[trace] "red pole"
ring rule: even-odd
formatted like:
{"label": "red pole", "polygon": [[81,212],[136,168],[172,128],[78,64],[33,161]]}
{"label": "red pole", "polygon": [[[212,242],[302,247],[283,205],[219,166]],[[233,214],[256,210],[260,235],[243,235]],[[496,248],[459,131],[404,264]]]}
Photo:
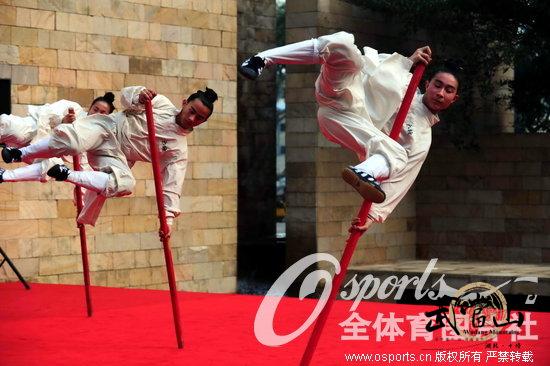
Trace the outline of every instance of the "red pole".
{"label": "red pole", "polygon": [[183,348],[183,343],[176,283],[173,260],[169,242],[169,234],[170,230],[167,222],[164,204],[162,181],[156,136],[154,120],[151,101],[145,102],[148,131],[148,136],[151,153],[151,160],[153,169],[156,195],[158,212],[159,212],[160,228],[159,232],[161,236],[163,245],[169,285],[171,297],[173,314],[178,348]]}
{"label": "red pole", "polygon": [[[84,280],[86,301],[87,309],[87,313],[88,317],[92,317],[92,304],[90,288],[90,279],[88,257],[87,241],[86,232],[84,224],[77,224],[79,231],[81,246],[81,252],[83,267],[83,274]],[[82,191],[79,186],[75,186],[75,195],[77,210],[77,219],[80,214],[83,208],[83,200]],[[78,171],[81,170],[80,159],[79,155],[73,155],[73,163],[74,169]]]}
{"label": "red pole", "polygon": [[[316,322],[300,363],[301,366],[308,366],[310,363],[325,324],[342,282],[347,273],[347,270],[358,241],[363,233],[362,231],[352,230],[345,247],[340,263],[341,271],[333,277],[330,296],[325,306],[321,312]],[[412,77],[397,115],[390,133],[390,137],[395,140],[397,139],[401,130],[415,93],[422,76],[425,69],[425,65],[421,63],[416,66]],[[372,203],[364,200],[358,214],[360,225],[364,225]]]}

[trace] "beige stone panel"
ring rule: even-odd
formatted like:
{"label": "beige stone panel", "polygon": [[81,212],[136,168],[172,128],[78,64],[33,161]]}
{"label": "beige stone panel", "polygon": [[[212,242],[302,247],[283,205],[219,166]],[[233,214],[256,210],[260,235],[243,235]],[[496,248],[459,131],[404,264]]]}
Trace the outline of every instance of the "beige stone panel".
{"label": "beige stone panel", "polygon": [[221,48],[217,51],[219,51],[219,62],[223,64],[230,64],[230,65],[234,64],[237,57],[236,50],[237,49],[227,48]]}
{"label": "beige stone panel", "polygon": [[55,15],[55,28],[56,30],[65,31],[69,31],[70,29],[70,14],[62,12],[56,12]]}
{"label": "beige stone panel", "polygon": [[181,200],[181,204],[180,204],[182,212],[205,212],[222,211],[223,200],[221,196],[200,196],[198,197],[186,197],[185,199]]}
{"label": "beige stone panel", "polygon": [[41,201],[32,200],[28,201],[19,201],[19,215],[21,219],[32,219],[53,218],[57,218],[57,206],[55,201]]}
{"label": "beige stone panel", "polygon": [[89,253],[89,259],[90,271],[96,271],[109,270],[113,269],[113,253]]}
{"label": "beige stone panel", "polygon": [[[124,79],[125,75],[124,74],[116,73],[112,73],[112,86],[113,90],[120,90],[125,86],[124,83]],[[115,101],[115,106],[118,102],[116,101],[118,100],[119,102],[120,98],[117,98]]]}
{"label": "beige stone panel", "polygon": [[19,52],[20,60],[21,64],[25,64],[32,65],[52,67],[57,67],[57,50],[48,49],[33,47],[19,47]]}
{"label": "beige stone panel", "polygon": [[223,163],[194,163],[192,167],[192,175],[193,179],[203,179],[222,178],[223,167]]}
{"label": "beige stone panel", "polygon": [[209,46],[220,47],[222,42],[222,32],[217,30],[202,30],[202,44],[205,45]]}
{"label": "beige stone panel", "polygon": [[174,77],[158,76],[155,77],[155,82],[157,86],[157,92],[161,93],[162,94],[168,93],[172,93],[176,94],[180,92],[178,78]]}
{"label": "beige stone panel", "polygon": [[166,58],[166,46],[164,42],[156,42],[145,40],[139,40],[123,37],[113,37],[112,40],[112,51],[118,54],[133,55],[138,56],[149,57],[154,54],[156,58]]}
{"label": "beige stone panel", "polygon": [[31,10],[26,8],[17,8],[17,12],[16,25],[20,27],[30,27],[30,16]]}
{"label": "beige stone panel", "polygon": [[218,20],[220,16],[215,14],[211,14],[198,12],[194,11],[182,11],[182,15],[187,18],[188,26],[195,28],[208,29],[218,29],[219,27]]}
{"label": "beige stone panel", "polygon": [[[12,192],[12,185],[3,184],[1,185],[0,186],[0,202],[6,201],[14,199]],[[17,209],[18,211],[18,206]]]}
{"label": "beige stone panel", "polygon": [[130,215],[145,214],[145,215],[154,214],[157,212],[156,201],[153,197],[135,197],[130,200],[130,204],[129,213]]}
{"label": "beige stone panel", "polygon": [[74,50],[77,51],[82,52],[86,52],[87,50],[87,36],[89,35],[82,33],[78,33],[76,34],[75,35],[75,46]]}
{"label": "beige stone panel", "polygon": [[128,23],[126,20],[107,18],[105,20],[105,28],[96,30],[97,32],[101,34],[119,37],[128,37]]}
{"label": "beige stone panel", "polygon": [[14,64],[18,64],[20,61],[19,49],[16,46],[0,44],[0,62],[3,63]]}
{"label": "beige stone panel", "polygon": [[122,269],[135,268],[136,266],[136,255],[134,251],[128,251],[126,252],[120,252],[112,253],[113,264],[113,268],[118,269]]}
{"label": "beige stone panel", "polygon": [[77,255],[66,255],[64,256],[56,256],[44,258],[40,258],[39,263],[39,275],[50,275],[70,273],[82,272],[82,266],[81,257]]}
{"label": "beige stone panel", "polygon": [[[129,60],[128,56],[114,55],[99,54],[79,52],[68,52],[70,68],[81,70],[89,70],[113,72],[120,72],[127,73],[129,69]],[[64,52],[63,50],[58,52]]]}
{"label": "beige stone panel", "polygon": [[223,33],[222,31],[222,39],[221,46],[225,48],[236,48],[237,44],[237,34],[233,32],[228,32],[224,31]]}
{"label": "beige stone panel", "polygon": [[[217,16],[217,21],[215,28],[218,28],[223,31],[233,32],[237,33],[237,18],[233,16],[232,16],[221,15]],[[213,28],[215,27],[210,27]]]}
{"label": "beige stone panel", "polygon": [[[182,32],[181,30],[182,28],[178,26],[172,25],[161,24],[160,27],[160,40],[168,42],[174,42],[178,43],[183,42],[182,39]],[[190,40],[185,41],[189,43]]]}
{"label": "beige stone panel", "polygon": [[27,220],[23,221],[19,220],[7,220],[3,221],[0,221],[0,232],[2,232],[2,240],[11,239],[21,239],[34,238],[38,236],[38,220]]}
{"label": "beige stone panel", "polygon": [[126,75],[125,76],[125,86],[145,86],[151,89],[156,89],[155,77],[151,75],[133,74],[128,74]]}
{"label": "beige stone panel", "polygon": [[50,85],[52,86],[73,87],[77,87],[76,78],[76,70],[60,69],[51,69],[51,74]]}
{"label": "beige stone panel", "polygon": [[194,78],[201,79],[212,79],[213,77],[213,69],[212,64],[208,63],[197,62],[195,66]]}
{"label": "beige stone panel", "polygon": [[57,31],[49,32],[50,36],[50,48],[68,50],[76,50],[76,38],[75,34],[70,32]]}
{"label": "beige stone panel", "polygon": [[89,52],[112,53],[111,42],[111,36],[106,36],[98,35],[92,34],[94,35],[87,35],[85,46],[86,46],[85,51]]}
{"label": "beige stone panel", "polygon": [[0,219],[5,220],[14,220],[19,219],[19,203],[16,201],[8,201],[4,202],[0,202]]}
{"label": "beige stone panel", "polygon": [[130,199],[126,198],[120,198],[114,199],[107,200],[104,207],[103,206],[102,214],[106,216],[118,216],[129,215],[130,209]]}
{"label": "beige stone panel", "polygon": [[149,25],[149,36],[151,40],[161,40],[162,36],[162,25],[158,23],[148,23]]}
{"label": "beige stone panel", "polygon": [[158,229],[158,219],[156,215],[139,215],[141,216],[124,217],[124,231],[128,233],[136,233],[143,232],[154,231]]}
{"label": "beige stone panel", "polygon": [[178,52],[178,59],[182,60],[195,61],[207,61],[208,57],[208,48],[202,46],[182,44],[177,44]]}
{"label": "beige stone panel", "polygon": [[11,31],[12,27],[8,26],[0,25],[0,39],[5,40],[11,39]]}
{"label": "beige stone panel", "polygon": [[160,75],[162,72],[162,60],[149,58],[143,58],[131,56],[129,60],[129,72],[135,74],[145,74]]}
{"label": "beige stone panel", "polygon": [[109,72],[105,72],[89,71],[88,74],[88,88],[94,89],[98,89],[111,90],[112,88],[112,76]]}
{"label": "beige stone panel", "polygon": [[53,87],[43,86],[31,86],[31,104],[36,104],[38,105],[47,103],[51,103],[57,100],[57,88]]}
{"label": "beige stone panel", "polygon": [[224,196],[223,199],[223,211],[237,211],[237,200],[235,196]]}
{"label": "beige stone panel", "polygon": [[12,71],[11,77],[12,83],[17,84],[34,85],[38,84],[39,79],[38,74],[38,67],[32,66],[25,66],[15,65],[11,67]]}
{"label": "beige stone panel", "polygon": [[30,26],[36,28],[52,30],[55,29],[55,13],[51,11],[35,10],[34,9],[30,11]]}
{"label": "beige stone panel", "polygon": [[86,16],[87,15],[73,14],[69,14],[68,29],[62,29],[67,30],[72,32],[81,33],[94,33],[93,22],[94,17]]}
{"label": "beige stone panel", "polygon": [[151,23],[169,24],[174,25],[184,24],[189,25],[186,18],[181,19],[181,14],[182,10],[178,10],[169,8],[152,8],[150,12],[147,17],[148,17],[147,21]]}
{"label": "beige stone panel", "polygon": [[78,70],[76,70],[76,88],[81,89],[88,89],[88,71]]}
{"label": "beige stone panel", "polygon": [[38,30],[29,28],[17,27],[13,27],[11,33],[11,44],[15,45],[36,47],[38,44]]}
{"label": "beige stone panel", "polygon": [[70,200],[58,200],[57,203],[57,213],[59,218],[75,218],[76,216],[76,208],[72,201]]}
{"label": "beige stone panel", "polygon": [[[19,258],[15,264],[17,268],[22,275],[28,281],[34,281],[33,277],[37,276],[39,272],[39,258]],[[14,273],[12,278],[15,281],[17,281],[17,278]],[[7,272],[11,274],[12,272],[10,268]]]}
{"label": "beige stone panel", "polygon": [[210,179],[212,180],[208,180],[207,185],[208,189],[208,193],[214,195],[226,195],[237,194],[237,184],[236,179],[218,179],[214,180]]}
{"label": "beige stone panel", "polygon": [[233,16],[237,16],[237,0],[224,0],[223,3],[222,13],[226,15]]}
{"label": "beige stone panel", "polygon": [[18,6],[18,7],[29,8],[36,8],[37,6],[37,0],[12,0],[12,4]]}
{"label": "beige stone panel", "polygon": [[9,25],[16,25],[18,17],[17,16],[17,10],[15,7],[9,6],[0,5],[0,24]]}
{"label": "beige stone panel", "polygon": [[195,64],[189,61],[168,59],[169,60],[162,60],[162,74],[166,76],[175,76],[184,77],[188,78],[193,76],[193,73],[195,68]]}
{"label": "beige stone panel", "polygon": [[128,37],[132,38],[143,39],[148,39],[150,38],[149,27],[149,23],[144,22],[128,21]]}
{"label": "beige stone panel", "polygon": [[110,252],[131,251],[140,249],[140,239],[139,234],[135,233],[118,233],[114,234],[105,234],[96,235],[95,240],[95,248],[96,252]]}
{"label": "beige stone panel", "polygon": [[55,237],[71,236],[76,235],[77,231],[76,229],[75,218],[58,218],[51,220],[52,236]]}

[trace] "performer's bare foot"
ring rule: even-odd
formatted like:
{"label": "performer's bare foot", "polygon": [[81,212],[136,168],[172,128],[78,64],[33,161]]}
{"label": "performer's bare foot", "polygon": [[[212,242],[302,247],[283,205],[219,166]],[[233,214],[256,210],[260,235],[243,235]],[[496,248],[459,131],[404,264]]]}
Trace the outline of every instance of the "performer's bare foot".
{"label": "performer's bare foot", "polygon": [[346,183],[350,184],[365,200],[375,203],[380,203],[385,200],[386,196],[383,190],[381,189],[379,184],[373,176],[357,169],[351,166],[349,166],[342,171],[342,177]]}

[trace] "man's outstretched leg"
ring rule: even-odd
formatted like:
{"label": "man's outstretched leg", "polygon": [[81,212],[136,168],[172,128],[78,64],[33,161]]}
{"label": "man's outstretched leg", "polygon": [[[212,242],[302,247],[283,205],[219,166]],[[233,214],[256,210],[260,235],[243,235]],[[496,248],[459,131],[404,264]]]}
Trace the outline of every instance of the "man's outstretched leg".
{"label": "man's outstretched leg", "polygon": [[90,190],[100,193],[107,189],[109,181],[109,174],[98,171],[77,171],[69,169],[68,167],[62,164],[57,164],[47,171],[47,175],[53,178],[57,181],[66,181]]}

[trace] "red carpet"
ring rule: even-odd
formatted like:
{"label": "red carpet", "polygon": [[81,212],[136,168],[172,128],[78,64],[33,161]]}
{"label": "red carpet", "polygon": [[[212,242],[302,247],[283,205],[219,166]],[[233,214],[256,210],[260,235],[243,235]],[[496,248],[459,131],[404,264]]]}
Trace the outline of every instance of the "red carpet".
{"label": "red carpet", "polygon": [[[278,347],[263,346],[256,340],[253,329],[255,315],[262,298],[257,296],[194,293],[180,292],[180,301],[185,348],[179,351],[176,346],[169,295],[168,291],[138,290],[92,287],[94,314],[92,318],[85,317],[84,289],[78,286],[34,284],[29,292],[18,283],[2,283],[0,287],[0,366],[59,365],[117,365],[298,365],[308,337],[309,331],[288,344]],[[342,341],[343,329],[339,324],[350,317],[350,302],[338,301],[334,306],[311,365],[388,364],[388,362],[346,361],[345,354],[358,353],[387,354],[431,354],[433,362],[390,362],[394,365],[550,365],[550,342],[546,333],[550,327],[550,313],[531,313],[531,319],[538,323],[531,326],[531,334],[538,335],[538,340],[511,342],[509,335],[500,335],[499,342],[433,341],[417,340],[412,342],[409,321],[399,324],[405,334],[392,342],[387,338],[377,343],[375,330],[368,327],[369,340]],[[284,298],[279,307],[276,318],[276,331],[280,333],[293,331],[307,318],[316,301]],[[396,317],[404,317],[435,309],[435,307],[371,303],[363,302],[357,310],[361,317],[374,323],[379,312],[388,317],[390,312],[394,312]],[[480,352],[481,363],[474,360],[459,362],[459,354],[471,356],[474,351]],[[444,362],[435,362],[437,351]],[[526,362],[531,356],[534,362]],[[440,338],[438,331],[433,334]]]}

